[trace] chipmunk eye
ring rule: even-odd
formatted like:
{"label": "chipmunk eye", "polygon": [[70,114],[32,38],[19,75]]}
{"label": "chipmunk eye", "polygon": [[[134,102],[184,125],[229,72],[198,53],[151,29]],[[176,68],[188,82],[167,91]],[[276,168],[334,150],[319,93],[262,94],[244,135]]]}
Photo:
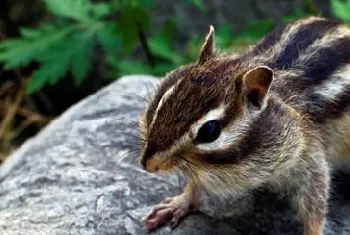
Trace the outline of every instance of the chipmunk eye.
{"label": "chipmunk eye", "polygon": [[196,137],[196,142],[203,143],[207,143],[212,142],[217,139],[220,135],[221,131],[221,126],[219,121],[215,120],[211,120],[203,124],[203,125],[199,130]]}

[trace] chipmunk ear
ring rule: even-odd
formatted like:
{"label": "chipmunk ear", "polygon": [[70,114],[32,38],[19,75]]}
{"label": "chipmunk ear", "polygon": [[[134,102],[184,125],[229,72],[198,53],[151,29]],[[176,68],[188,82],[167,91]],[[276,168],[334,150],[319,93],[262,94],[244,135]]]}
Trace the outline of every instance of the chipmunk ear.
{"label": "chipmunk ear", "polygon": [[209,32],[207,33],[205,41],[201,48],[199,62],[198,60],[198,64],[202,64],[207,61],[213,56],[215,48],[215,30],[213,26],[211,24],[209,27]]}
{"label": "chipmunk ear", "polygon": [[271,83],[273,79],[273,70],[268,67],[264,66],[260,66],[246,72],[243,76],[243,85],[248,103],[250,104],[248,105],[253,105],[254,107],[259,108],[263,105],[266,96],[269,90]]}

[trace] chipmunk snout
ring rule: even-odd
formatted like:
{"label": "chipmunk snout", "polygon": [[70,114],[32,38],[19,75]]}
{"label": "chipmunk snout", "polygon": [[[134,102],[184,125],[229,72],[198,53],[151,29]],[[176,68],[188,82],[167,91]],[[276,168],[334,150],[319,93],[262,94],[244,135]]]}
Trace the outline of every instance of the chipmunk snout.
{"label": "chipmunk snout", "polygon": [[146,148],[146,149],[141,155],[141,161],[140,161],[143,168],[145,170],[149,172],[157,172],[159,170],[159,166],[154,162],[156,161],[152,161],[152,156],[154,155],[153,151],[148,148]]}
{"label": "chipmunk snout", "polygon": [[154,164],[150,164],[150,161],[146,161],[146,162],[142,164],[144,170],[145,170],[151,173],[157,172],[159,169],[159,167],[158,166]]}
{"label": "chipmunk snout", "polygon": [[141,160],[141,164],[144,170],[145,170],[152,173],[155,172],[157,172],[159,170],[159,166],[156,164],[149,158],[148,159],[146,158],[142,158]]}

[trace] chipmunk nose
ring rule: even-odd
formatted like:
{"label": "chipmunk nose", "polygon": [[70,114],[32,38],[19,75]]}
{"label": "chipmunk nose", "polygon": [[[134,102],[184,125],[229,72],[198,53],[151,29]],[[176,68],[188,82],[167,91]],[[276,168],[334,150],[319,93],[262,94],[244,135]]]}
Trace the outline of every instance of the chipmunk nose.
{"label": "chipmunk nose", "polygon": [[159,169],[159,167],[157,165],[153,164],[151,164],[151,161],[143,159],[142,158],[141,162],[143,169],[151,173],[157,172]]}
{"label": "chipmunk nose", "polygon": [[144,166],[144,168],[147,172],[154,173],[158,171],[159,169],[159,167],[155,165],[146,164],[146,166]]}
{"label": "chipmunk nose", "polygon": [[152,163],[151,159],[154,153],[151,150],[147,149],[143,152],[143,153],[141,157],[141,164],[144,170],[145,170],[149,172],[156,172],[160,169],[159,168],[156,164]]}

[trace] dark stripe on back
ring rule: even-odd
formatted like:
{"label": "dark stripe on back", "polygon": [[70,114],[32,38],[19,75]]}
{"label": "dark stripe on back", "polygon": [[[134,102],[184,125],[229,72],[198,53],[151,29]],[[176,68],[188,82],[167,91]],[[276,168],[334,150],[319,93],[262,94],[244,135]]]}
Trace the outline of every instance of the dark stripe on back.
{"label": "dark stripe on back", "polygon": [[274,69],[287,69],[292,67],[293,63],[303,52],[308,46],[313,44],[314,41],[321,38],[331,30],[337,27],[339,24],[337,21],[321,19],[314,22],[300,26],[296,34],[293,35],[289,42],[289,43],[279,55],[275,61],[270,63],[269,66]]}
{"label": "dark stripe on back", "polygon": [[309,114],[311,119],[316,122],[323,124],[326,120],[339,118],[343,116],[345,112],[350,111],[350,83],[340,95],[333,100],[331,102],[321,95],[316,93],[312,93],[307,96],[309,103],[307,103],[303,106],[303,110],[308,114]]}
{"label": "dark stripe on back", "polygon": [[350,37],[346,38],[340,39],[327,47],[319,49],[319,51],[305,63],[296,66],[300,66],[300,69],[305,69],[305,73],[304,78],[300,80],[300,84],[298,86],[303,89],[303,88],[312,87],[320,83],[330,77],[336,70],[340,68],[345,64],[350,63]]}

